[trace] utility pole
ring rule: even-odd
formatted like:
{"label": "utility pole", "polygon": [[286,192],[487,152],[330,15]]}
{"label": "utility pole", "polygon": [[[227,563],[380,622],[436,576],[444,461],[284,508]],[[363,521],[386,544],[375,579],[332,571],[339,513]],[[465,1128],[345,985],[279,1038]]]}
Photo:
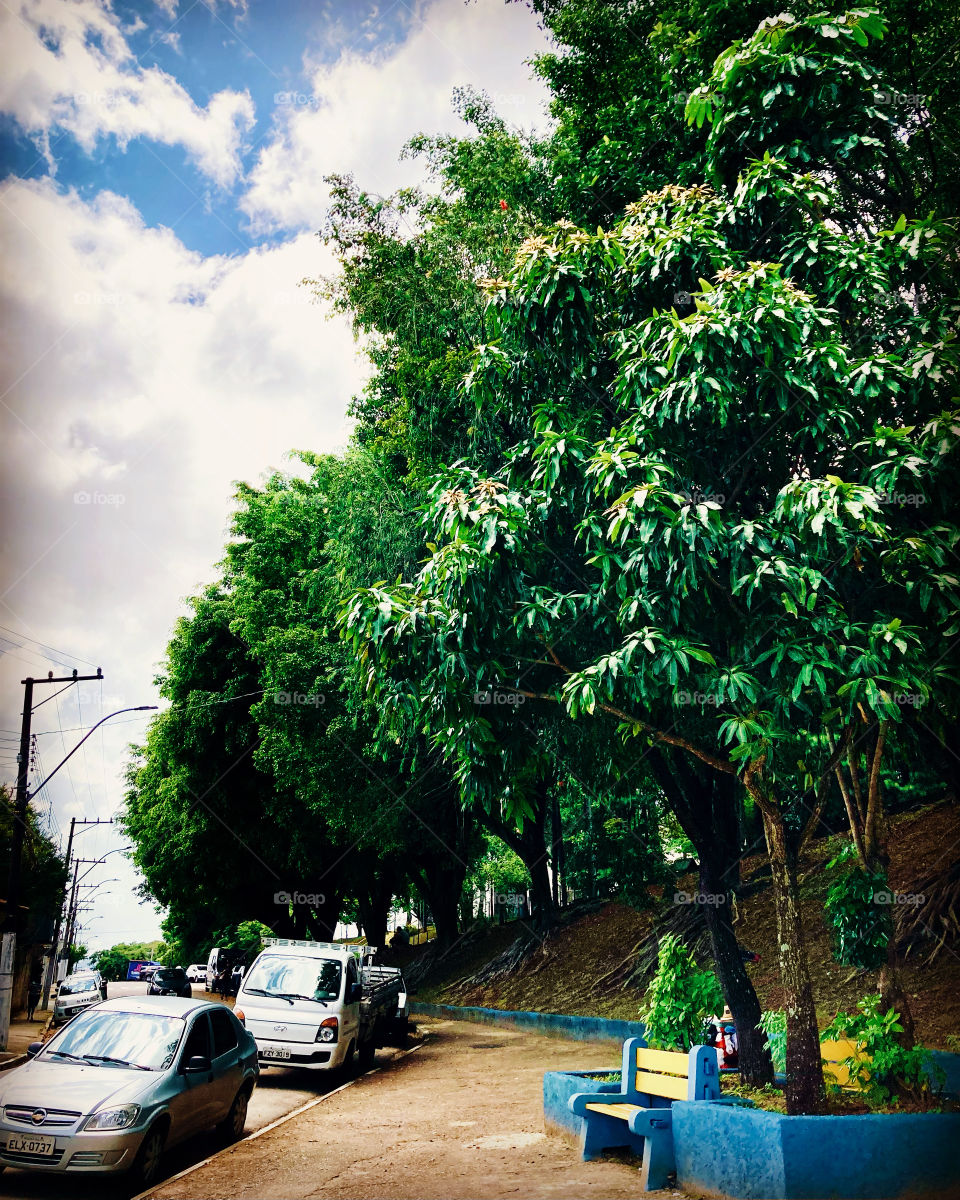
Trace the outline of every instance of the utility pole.
{"label": "utility pole", "polygon": [[[53,936],[50,957],[45,975],[41,1006],[41,1010],[45,1010],[49,1003],[50,992],[55,982],[60,961],[63,955],[60,949],[59,936],[64,920],[64,907],[68,916],[70,909],[68,896],[72,847],[76,825],[82,825],[88,827],[105,824],[110,826],[114,823],[112,819],[82,819],[72,818],[65,859],[66,873],[63,896],[56,920]],[[65,947],[71,943],[65,940]],[[72,904],[72,893],[69,898]]]}
{"label": "utility pole", "polygon": [[84,680],[103,679],[99,667],[95,676],[79,676],[75,669],[71,677],[54,678],[51,671],[46,679],[27,678],[21,681],[24,686],[24,695],[17,781],[11,843],[11,854],[6,896],[6,912],[0,949],[0,1050],[6,1050],[9,1034],[15,966],[22,849],[26,829],[29,798],[28,786],[34,685],[42,683],[64,683],[68,685]]}

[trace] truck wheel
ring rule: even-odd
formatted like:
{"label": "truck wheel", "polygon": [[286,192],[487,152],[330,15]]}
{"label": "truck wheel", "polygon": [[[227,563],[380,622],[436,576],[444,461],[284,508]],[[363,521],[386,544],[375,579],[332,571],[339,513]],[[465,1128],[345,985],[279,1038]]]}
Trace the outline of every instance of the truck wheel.
{"label": "truck wheel", "polygon": [[361,1044],[358,1053],[358,1061],[359,1065],[362,1070],[367,1070],[373,1066],[375,1061],[376,1045],[375,1038],[371,1035],[369,1039]]}

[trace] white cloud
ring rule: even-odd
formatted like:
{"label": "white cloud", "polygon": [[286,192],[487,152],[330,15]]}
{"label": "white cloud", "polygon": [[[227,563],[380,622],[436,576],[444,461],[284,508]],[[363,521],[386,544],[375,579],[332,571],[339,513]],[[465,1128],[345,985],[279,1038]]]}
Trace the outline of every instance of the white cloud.
{"label": "white cloud", "polygon": [[471,84],[488,91],[501,115],[511,123],[525,127],[544,124],[546,92],[539,81],[532,80],[524,60],[545,48],[544,36],[527,7],[490,0],[467,5],[446,0],[420,0],[406,40],[383,56],[345,51],[334,64],[307,64],[307,82],[300,90],[277,93],[276,132],[260,151],[241,204],[256,232],[317,228],[327,193],[324,175],[353,172],[368,190],[385,193],[419,180],[423,171],[415,162],[398,163],[401,146],[416,132],[444,133],[463,129],[450,109],[453,87]]}
{"label": "white cloud", "polygon": [[[258,481],[269,468],[295,469],[285,456],[291,447],[334,451],[348,442],[347,402],[362,385],[365,367],[344,321],[327,321],[298,280],[333,269],[327,250],[311,234],[237,257],[205,257],[187,250],[169,230],[147,228],[130,202],[107,192],[88,203],[48,180],[9,183],[0,212],[0,237],[8,248],[0,294],[5,313],[0,351],[0,497],[11,520],[4,531],[0,623],[103,667],[107,692],[100,709],[98,684],[83,685],[83,711],[62,710],[65,730],[126,706],[157,702],[153,676],[184,598],[215,577],[227,527],[234,480]],[[50,784],[61,827],[73,816],[110,816],[120,803],[126,743],[142,735],[143,719],[107,724]],[[0,657],[0,697],[6,729],[18,725],[24,673],[45,674],[52,665],[21,647]],[[50,767],[64,754],[57,731],[57,705],[39,708],[35,724]],[[154,922],[149,910],[117,911],[90,929],[111,935]],[[118,834],[104,835],[106,848],[121,844]],[[66,734],[66,750],[80,736]]]}
{"label": "white cloud", "polygon": [[243,142],[255,119],[253,102],[248,91],[223,90],[212,96],[206,108],[199,107],[177,80],[156,66],[143,69],[131,52],[118,16],[111,11],[106,0],[19,0],[16,7],[0,6],[0,37],[5,47],[5,70],[0,87],[0,105],[35,142],[53,171],[55,167],[55,138],[62,130],[72,135],[89,154],[103,138],[115,137],[122,149],[134,138],[144,138],[168,145],[182,145],[201,171],[218,185],[230,186],[240,174]]}

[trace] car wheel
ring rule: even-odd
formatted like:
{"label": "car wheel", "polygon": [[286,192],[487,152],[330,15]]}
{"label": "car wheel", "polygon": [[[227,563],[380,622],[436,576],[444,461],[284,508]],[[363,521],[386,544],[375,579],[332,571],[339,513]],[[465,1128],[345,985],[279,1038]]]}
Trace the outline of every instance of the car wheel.
{"label": "car wheel", "polygon": [[250,1093],[250,1089],[245,1085],[237,1094],[226,1117],[216,1127],[217,1136],[228,1145],[238,1141],[244,1136]]}
{"label": "car wheel", "polygon": [[166,1129],[160,1125],[155,1125],[146,1133],[130,1172],[130,1180],[134,1185],[137,1192],[150,1188],[158,1180],[166,1135]]}

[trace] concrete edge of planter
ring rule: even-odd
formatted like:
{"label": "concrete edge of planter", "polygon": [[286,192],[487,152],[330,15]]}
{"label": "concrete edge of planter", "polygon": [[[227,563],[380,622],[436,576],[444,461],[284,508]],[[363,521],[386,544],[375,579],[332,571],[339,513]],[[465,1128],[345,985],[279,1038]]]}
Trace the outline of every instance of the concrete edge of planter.
{"label": "concrete edge of planter", "polygon": [[[954,1151],[960,1140],[960,1114],[871,1114],[836,1117],[790,1117],[762,1110],[701,1102],[675,1102],[673,1123],[678,1185],[693,1193],[728,1200],[928,1200],[960,1200],[960,1157]],[[608,1070],[548,1071],[543,1076],[544,1130],[571,1144],[578,1145],[583,1121],[568,1110],[569,1096],[584,1090],[619,1092],[619,1084],[590,1082],[617,1069],[613,1064]]]}
{"label": "concrete edge of planter", "polygon": [[673,1120],[678,1186],[709,1196],[748,1200],[895,1200],[938,1200],[960,1197],[960,1159],[954,1151],[960,1139],[960,1114],[876,1114],[804,1117],[704,1102],[675,1102]]}
{"label": "concrete edge of planter", "polygon": [[[646,1029],[642,1023],[585,1016],[495,1009],[411,1001],[410,1012],[416,1015],[485,1023],[501,1024],[548,1036],[568,1038],[574,1040],[610,1042],[620,1045],[629,1037],[643,1037]],[[611,1070],[620,1068],[618,1063]]]}
{"label": "concrete edge of planter", "polygon": [[620,1083],[596,1083],[597,1079],[621,1069],[613,1064],[608,1070],[554,1071],[545,1072],[543,1079],[543,1096],[544,1124],[546,1132],[558,1136],[571,1143],[578,1145],[583,1125],[583,1118],[571,1112],[568,1106],[569,1097],[579,1092],[589,1091],[619,1093]]}

